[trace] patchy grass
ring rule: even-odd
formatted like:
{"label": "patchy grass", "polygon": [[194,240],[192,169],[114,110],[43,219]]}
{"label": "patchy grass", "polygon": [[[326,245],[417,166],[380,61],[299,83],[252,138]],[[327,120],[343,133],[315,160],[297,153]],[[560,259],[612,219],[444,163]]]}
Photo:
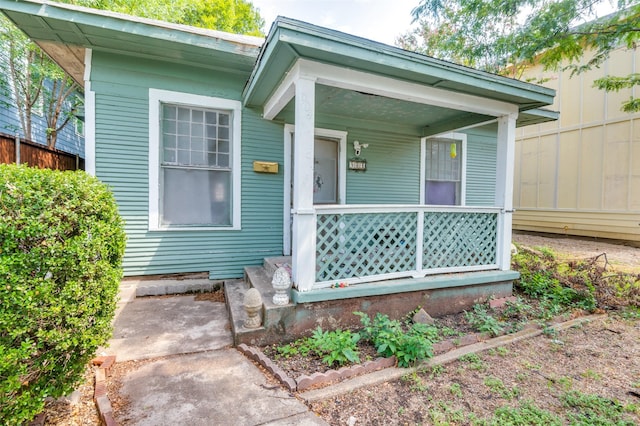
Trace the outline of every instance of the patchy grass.
{"label": "patchy grass", "polygon": [[[463,328],[496,335],[518,331],[527,323],[537,323],[544,328],[544,335],[478,354],[466,355],[448,365],[419,370],[398,381],[372,387],[311,405],[314,410],[331,424],[345,424],[354,418],[357,424],[415,424],[491,426],[496,425],[640,425],[640,402],[637,395],[640,388],[640,365],[635,354],[640,351],[640,276],[612,270],[605,255],[582,260],[567,260],[548,248],[521,249],[514,258],[514,269],[519,270],[522,278],[515,283],[516,300],[499,309],[490,309],[487,303],[476,305],[460,318],[465,323]],[[586,325],[559,332],[549,327],[550,322],[586,314],[609,312],[609,317]],[[457,337],[456,327],[447,322],[447,335]]]}

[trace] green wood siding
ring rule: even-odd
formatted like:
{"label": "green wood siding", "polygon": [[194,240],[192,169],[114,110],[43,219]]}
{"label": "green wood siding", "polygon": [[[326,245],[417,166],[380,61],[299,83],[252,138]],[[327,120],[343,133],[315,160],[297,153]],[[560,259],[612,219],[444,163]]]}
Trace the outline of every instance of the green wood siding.
{"label": "green wood siding", "polygon": [[[96,94],[96,175],[112,187],[126,223],[128,239],[124,262],[125,275],[157,274],[208,271],[213,278],[241,277],[244,266],[259,264],[265,256],[281,255],[282,251],[283,180],[283,125],[261,119],[259,110],[246,109],[242,110],[242,229],[237,231],[148,231],[148,202],[148,88],[155,88],[239,100],[247,75],[236,75],[167,63],[94,52],[90,87]],[[407,129],[406,134],[350,127],[349,119],[341,119],[339,124],[318,126],[348,131],[347,159],[354,157],[353,141],[369,144],[360,157],[367,160],[367,172],[346,171],[347,204],[418,204],[420,193],[420,138]],[[467,131],[467,205],[494,205],[496,150],[496,130],[495,126]],[[281,167],[278,174],[253,173],[252,163],[256,160],[279,162]]]}
{"label": "green wood siding", "polygon": [[467,136],[466,203],[469,206],[495,206],[496,171],[497,151],[497,125],[491,125],[478,128],[470,129],[464,132]]}
{"label": "green wood siding", "polygon": [[347,204],[419,204],[420,180],[420,137],[370,131],[358,129],[349,129],[347,147],[347,160],[354,157],[353,146],[353,141],[357,140],[364,144],[369,144],[368,148],[362,150],[360,158],[367,159],[367,168],[366,172],[347,171]]}
{"label": "green wood siding", "polygon": [[127,275],[209,271],[213,278],[241,277],[244,266],[261,263],[263,257],[282,254],[282,167],[277,175],[255,173],[252,169],[253,160],[277,161],[282,165],[283,153],[283,126],[263,120],[257,112],[247,109],[242,110],[242,230],[235,231],[148,231],[148,91],[149,87],[239,100],[241,91],[248,76],[241,74],[235,75],[165,63],[94,52],[91,77],[92,89],[96,94],[96,175],[112,187],[126,223],[128,239],[123,266]]}

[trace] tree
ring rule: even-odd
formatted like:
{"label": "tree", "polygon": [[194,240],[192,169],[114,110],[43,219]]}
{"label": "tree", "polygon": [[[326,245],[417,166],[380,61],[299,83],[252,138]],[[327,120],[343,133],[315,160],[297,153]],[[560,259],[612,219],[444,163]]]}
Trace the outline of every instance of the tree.
{"label": "tree", "polygon": [[47,147],[55,148],[58,133],[72,118],[82,101],[74,95],[80,88],[51,60],[32,42],[6,18],[0,16],[0,43],[7,59],[2,63],[2,73],[0,73],[0,82],[3,87],[12,87],[9,92],[17,108],[20,122],[20,127],[26,139],[33,140],[32,133],[32,113],[40,104],[47,123]]}
{"label": "tree", "polygon": [[[43,105],[42,111],[47,123],[47,145],[51,148],[55,148],[58,133],[70,122],[82,102],[76,95],[80,88],[73,80],[7,19],[0,15],[0,43],[8,56],[0,77],[0,87],[11,87],[12,98],[19,112],[20,125],[26,139],[32,140],[32,114],[37,105]],[[64,3],[107,10],[188,25],[230,32],[259,36],[263,34],[264,21],[250,1],[241,0],[60,0]]]}
{"label": "tree", "polygon": [[106,10],[170,22],[246,35],[263,36],[264,21],[257,10],[250,1],[244,0],[62,0],[61,2],[99,9]]}
{"label": "tree", "polygon": [[[622,45],[633,48],[640,38],[640,2],[636,0],[619,0],[615,12],[597,20],[597,8],[607,3],[603,0],[420,0],[419,4],[412,12],[415,22],[419,23],[418,28],[400,37],[397,42],[401,47],[466,65],[519,78],[527,67],[539,62],[547,69],[570,69],[573,75],[601,65],[614,49]],[[638,85],[639,77],[637,73],[626,76],[608,76],[593,83],[604,90],[617,90]],[[640,111],[640,101],[632,98],[621,106],[625,112]]]}

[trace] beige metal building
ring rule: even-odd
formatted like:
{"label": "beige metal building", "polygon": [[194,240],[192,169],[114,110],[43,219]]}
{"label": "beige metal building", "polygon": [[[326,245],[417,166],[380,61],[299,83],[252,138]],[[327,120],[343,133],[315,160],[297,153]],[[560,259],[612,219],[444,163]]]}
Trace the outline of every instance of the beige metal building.
{"label": "beige metal building", "polygon": [[527,79],[542,80],[544,85],[558,91],[553,109],[561,112],[559,120],[517,129],[514,186],[514,208],[513,229],[521,230],[617,239],[640,242],[640,113],[626,113],[621,111],[621,103],[631,96],[640,97],[639,88],[607,93],[592,86],[594,80],[608,74],[621,76],[640,72],[640,48],[632,49],[620,48],[599,68],[571,78],[569,72],[545,71],[540,67],[527,70]]}

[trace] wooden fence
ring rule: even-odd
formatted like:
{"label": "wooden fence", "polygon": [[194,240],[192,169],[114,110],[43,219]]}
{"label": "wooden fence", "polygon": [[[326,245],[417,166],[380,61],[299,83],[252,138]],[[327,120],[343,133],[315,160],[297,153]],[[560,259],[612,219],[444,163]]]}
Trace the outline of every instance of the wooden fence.
{"label": "wooden fence", "polygon": [[[46,146],[22,139],[17,140],[15,136],[11,136],[0,133],[0,163],[8,164],[12,163],[27,164],[34,167],[62,170],[84,170],[84,159],[80,158],[79,156],[54,149],[50,149]],[[19,147],[19,157],[16,159],[16,147]]]}

